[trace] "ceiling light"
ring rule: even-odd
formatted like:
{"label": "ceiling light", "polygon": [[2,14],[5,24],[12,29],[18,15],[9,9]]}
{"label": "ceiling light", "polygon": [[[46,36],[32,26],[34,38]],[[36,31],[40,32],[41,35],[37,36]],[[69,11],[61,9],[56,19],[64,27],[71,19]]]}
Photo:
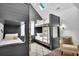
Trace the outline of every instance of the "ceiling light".
{"label": "ceiling light", "polygon": [[59,10],[60,8],[61,7],[57,7],[56,10]]}

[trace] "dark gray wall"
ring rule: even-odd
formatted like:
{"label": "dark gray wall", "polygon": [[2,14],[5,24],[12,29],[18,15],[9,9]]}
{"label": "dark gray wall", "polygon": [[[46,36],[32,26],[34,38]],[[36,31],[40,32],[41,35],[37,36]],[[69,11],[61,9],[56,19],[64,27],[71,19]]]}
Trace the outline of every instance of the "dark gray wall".
{"label": "dark gray wall", "polygon": [[18,20],[16,21],[22,20],[26,20],[28,13],[27,14],[28,10],[27,7],[29,7],[25,4],[21,3],[0,3],[0,18],[3,19],[15,21]]}
{"label": "dark gray wall", "polygon": [[13,25],[5,24],[4,27],[4,31],[5,29],[4,33],[7,34],[18,33],[20,29],[20,26]]}
{"label": "dark gray wall", "polygon": [[[60,25],[60,17],[52,14],[49,15],[50,24],[50,28],[49,26],[50,30],[50,49],[54,49],[59,48],[60,45],[59,44],[60,32],[60,28],[56,25]],[[53,37],[54,33],[53,35],[53,27],[54,27],[58,28],[56,29],[57,31],[57,37]]]}
{"label": "dark gray wall", "polygon": [[60,24],[60,17],[52,14],[49,14],[50,20],[50,24],[51,26],[55,26]]}
{"label": "dark gray wall", "polygon": [[0,56],[27,56],[27,52],[26,49],[27,51],[26,46],[25,44],[12,44],[14,45],[9,45],[0,47]]}

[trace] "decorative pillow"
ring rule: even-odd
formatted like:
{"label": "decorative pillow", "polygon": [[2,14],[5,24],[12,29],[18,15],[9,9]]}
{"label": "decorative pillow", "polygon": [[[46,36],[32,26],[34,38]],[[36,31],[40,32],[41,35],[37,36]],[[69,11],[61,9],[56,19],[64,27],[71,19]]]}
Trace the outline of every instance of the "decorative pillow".
{"label": "decorative pillow", "polygon": [[13,40],[18,38],[18,33],[14,34],[6,34],[4,39],[9,40]]}

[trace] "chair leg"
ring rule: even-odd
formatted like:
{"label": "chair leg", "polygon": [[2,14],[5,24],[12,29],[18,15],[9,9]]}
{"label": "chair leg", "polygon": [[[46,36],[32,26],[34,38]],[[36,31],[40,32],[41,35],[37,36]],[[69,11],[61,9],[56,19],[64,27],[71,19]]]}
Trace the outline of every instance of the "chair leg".
{"label": "chair leg", "polygon": [[61,57],[63,55],[63,51],[61,51]]}
{"label": "chair leg", "polygon": [[78,57],[78,54],[77,55]]}

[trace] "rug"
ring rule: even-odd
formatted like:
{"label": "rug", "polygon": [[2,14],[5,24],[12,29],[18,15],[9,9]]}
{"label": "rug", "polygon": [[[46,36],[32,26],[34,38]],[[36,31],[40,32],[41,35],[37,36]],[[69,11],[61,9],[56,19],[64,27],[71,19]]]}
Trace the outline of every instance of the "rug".
{"label": "rug", "polygon": [[71,54],[64,53],[63,55],[61,55],[61,51],[60,48],[58,48],[51,51],[51,52],[46,55],[47,56],[74,56]]}

